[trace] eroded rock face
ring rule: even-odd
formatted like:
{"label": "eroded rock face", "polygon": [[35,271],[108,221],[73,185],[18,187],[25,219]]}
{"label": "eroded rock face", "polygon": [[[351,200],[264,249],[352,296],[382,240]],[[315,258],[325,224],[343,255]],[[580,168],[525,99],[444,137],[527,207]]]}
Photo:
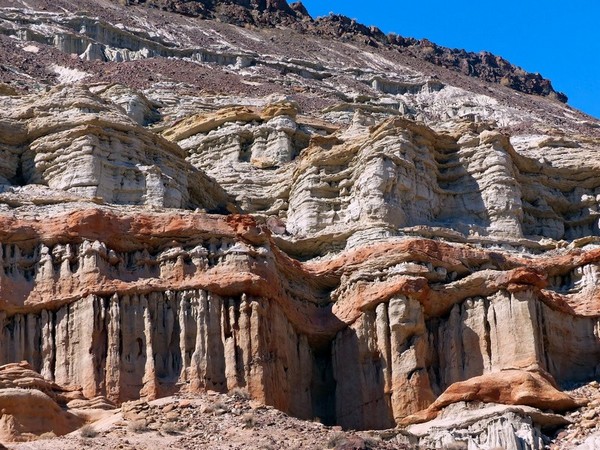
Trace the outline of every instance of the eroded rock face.
{"label": "eroded rock face", "polygon": [[39,436],[52,434],[58,437],[69,433],[82,426],[89,417],[93,417],[96,412],[114,409],[115,405],[101,397],[86,399],[80,389],[66,387],[50,381],[38,373],[27,362],[23,361],[19,363],[13,363],[0,366],[0,403],[2,407],[2,416],[0,420],[0,435],[3,442],[36,440]]}
{"label": "eroded rock face", "polygon": [[[451,228],[469,236],[477,235],[516,239],[528,238],[575,239],[598,233],[597,181],[582,183],[578,181],[582,174],[596,171],[596,160],[585,162],[575,167],[559,153],[548,157],[545,163],[516,152],[506,136],[485,126],[465,124],[453,134],[436,132],[429,128],[401,119],[389,120],[369,130],[367,118],[355,114],[350,132],[332,134],[333,128],[316,129],[292,115],[282,115],[266,121],[248,109],[224,109],[215,115],[193,118],[164,132],[165,136],[176,141],[190,153],[190,162],[217,179],[248,211],[275,214],[286,220],[288,233],[299,239],[352,234],[378,229],[390,236],[403,229],[422,225]],[[539,179],[552,180],[553,189],[546,189]],[[320,133],[329,133],[328,140],[322,142]],[[576,213],[565,213],[570,208],[579,209]],[[246,125],[233,124],[236,120]]]}
{"label": "eroded rock face", "polygon": [[[7,146],[0,182],[9,190],[11,186],[42,185],[56,191],[65,191],[77,197],[119,204],[140,204],[167,208],[200,207],[211,209],[222,207],[227,203],[226,196],[214,182],[185,162],[181,149],[138,126],[112,103],[107,103],[83,87],[59,88],[40,99],[13,98],[4,117],[4,126],[11,131],[0,138]],[[130,115],[137,119],[145,113],[130,109]],[[116,104],[121,103],[120,97],[117,93]]]}
{"label": "eroded rock face", "polygon": [[46,433],[52,432],[58,435],[63,435],[76,429],[83,424],[83,420],[61,410],[60,406],[44,393],[36,390],[28,390],[9,388],[5,388],[0,391],[0,405],[3,411],[2,419],[0,421],[1,438],[6,442],[16,439],[21,440],[28,440]]}
{"label": "eroded rock face", "polygon": [[524,406],[508,406],[489,403],[483,404],[475,402],[470,403],[462,402],[457,402],[443,411],[437,419],[420,425],[414,425],[408,428],[413,435],[413,443],[428,448],[442,448],[456,446],[478,449],[500,448],[517,450],[522,448],[533,449],[544,449],[544,432],[566,424],[564,417],[556,414],[544,413],[538,410]]}
{"label": "eroded rock face", "polygon": [[[123,16],[116,5],[88,4],[96,16],[11,9],[0,11],[2,51],[24,67],[0,91],[0,364],[29,363],[12,378],[0,378],[8,404],[29,384],[39,391],[24,402],[39,403],[56,418],[56,405],[152,399],[180,392],[247,390],[254,398],[296,416],[355,429],[403,428],[410,443],[432,448],[464,442],[472,448],[539,448],[552,430],[566,424],[563,413],[587,401],[562,391],[573,384],[592,380],[599,375],[600,139],[598,122],[547,98],[518,96],[504,85],[524,83],[519,90],[552,97],[551,87],[483,54],[480,61],[432,47],[441,64],[456,57],[479,82],[383,46],[377,31],[333,17],[312,23],[300,4],[290,9],[285,2],[146,2],[167,7],[165,12],[129,5],[140,17]],[[45,76],[26,63],[23,53],[39,55]],[[305,34],[263,25],[293,21]],[[51,71],[57,84],[45,91],[28,79],[46,82]],[[394,45],[423,50],[426,43],[396,41]],[[22,17],[29,14],[45,26],[32,29]],[[489,85],[482,80],[506,76],[508,80]],[[244,28],[224,24],[231,21],[256,25]],[[329,43],[338,30],[343,42]]]}
{"label": "eroded rock face", "polygon": [[[88,399],[101,394],[115,401],[165,395],[179,389],[224,391],[246,386],[255,397],[298,416],[309,418],[317,411],[327,420],[353,428],[386,428],[427,407],[443,392],[426,417],[434,417],[436,410],[468,395],[457,392],[479,382],[470,400],[513,403],[560,411],[578,403],[538,380],[537,372],[563,383],[594,378],[597,368],[597,318],[580,311],[573,328],[577,333],[566,332],[564,319],[578,307],[577,294],[554,293],[546,280],[558,261],[541,256],[531,260],[467,247],[422,240],[389,239],[371,247],[347,251],[332,259],[299,265],[274,247],[268,230],[240,217],[235,222],[201,214],[120,216],[97,208],[82,213],[76,210],[40,223],[25,216],[5,223],[3,237],[6,241],[21,228],[20,238],[34,245],[26,250],[21,244],[3,244],[3,272],[0,276],[4,304],[2,362],[28,359],[46,378],[82,391]],[[590,250],[574,259],[565,256],[565,264],[598,264],[600,253]],[[391,273],[368,281],[367,271],[374,267],[391,267]],[[454,269],[459,279],[438,284],[443,266]],[[512,372],[522,374],[524,388],[514,394],[516,383],[506,381]],[[87,238],[81,244],[57,243],[66,236]],[[333,309],[324,294],[337,284]],[[439,261],[431,269],[417,262],[428,251],[427,262]],[[476,263],[494,264],[498,267],[479,270]],[[471,297],[474,288],[486,297]]]}
{"label": "eroded rock face", "polygon": [[[297,334],[280,310],[265,300],[224,298],[204,291],[187,290],[124,296],[113,295],[109,298],[90,296],[55,311],[42,310],[39,314],[16,315],[4,321],[4,329],[14,329],[14,335],[3,336],[3,361],[23,357],[32,360],[45,377],[63,385],[81,388],[85,397],[92,398],[101,395],[120,403],[142,397],[153,398],[170,394],[182,386],[192,392],[205,389],[223,392],[245,386],[254,397],[301,417],[310,418],[311,353],[305,337]],[[258,363],[273,348],[270,362]],[[37,351],[37,339],[41,339],[41,353]]]}

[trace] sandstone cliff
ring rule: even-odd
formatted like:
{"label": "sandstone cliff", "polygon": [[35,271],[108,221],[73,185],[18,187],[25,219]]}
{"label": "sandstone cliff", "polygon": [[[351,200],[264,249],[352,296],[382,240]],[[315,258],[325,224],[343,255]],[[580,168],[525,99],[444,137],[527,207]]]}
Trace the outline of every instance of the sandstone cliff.
{"label": "sandstone cliff", "polygon": [[[37,0],[0,9],[0,48],[15,63],[2,63],[0,99],[0,364],[28,363],[37,390],[25,401],[42,405],[51,425],[22,432],[4,424],[5,436],[22,439],[47,432],[66,433],[92,416],[61,409],[53,391],[75,392],[79,401],[103,398],[108,405],[181,393],[245,389],[256,399],[297,417],[355,429],[401,428],[411,444],[438,448],[458,440],[474,448],[540,449],[556,429],[569,423],[563,414],[586,404],[587,398],[564,391],[600,376],[600,226],[600,123],[556,100],[549,83],[495,61],[496,72],[439,48],[437,54],[472,64],[467,72],[419,56],[415,42],[361,41],[379,35],[341,19],[343,40],[330,41],[333,19],[312,20],[301,7],[278,2],[190,2],[146,3],[124,10],[110,2],[88,2],[89,11],[69,12]],[[24,394],[7,385],[0,395],[9,404]],[[10,424],[32,421],[17,410],[10,413]],[[224,10],[241,14],[239,22],[224,19]]]}

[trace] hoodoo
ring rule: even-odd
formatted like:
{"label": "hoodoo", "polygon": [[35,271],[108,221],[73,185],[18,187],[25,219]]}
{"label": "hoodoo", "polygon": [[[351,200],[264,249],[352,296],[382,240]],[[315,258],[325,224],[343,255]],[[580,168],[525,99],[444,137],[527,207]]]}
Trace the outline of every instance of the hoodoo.
{"label": "hoodoo", "polygon": [[[0,0],[0,441],[32,441],[27,448],[76,448],[82,435],[103,434],[85,444],[125,448],[127,436],[155,433],[136,447],[215,448],[230,441],[232,448],[323,448],[326,444],[301,439],[329,439],[330,448],[413,448],[524,449],[594,447],[600,440],[595,418],[600,405],[600,122],[566,105],[566,97],[541,76],[527,72],[494,55],[446,49],[428,41],[386,34],[339,15],[313,19],[302,4],[277,0],[179,1]],[[283,430],[313,430],[310,437],[274,438]]]}

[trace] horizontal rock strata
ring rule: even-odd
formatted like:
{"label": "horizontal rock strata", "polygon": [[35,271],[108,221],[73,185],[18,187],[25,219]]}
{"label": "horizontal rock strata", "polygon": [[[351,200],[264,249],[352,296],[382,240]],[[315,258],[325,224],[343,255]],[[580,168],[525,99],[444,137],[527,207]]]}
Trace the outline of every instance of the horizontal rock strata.
{"label": "horizontal rock strata", "polygon": [[[552,433],[569,422],[565,414],[590,399],[567,391],[600,375],[600,207],[600,125],[594,119],[567,106],[548,81],[487,53],[471,54],[381,32],[337,15],[312,20],[303,5],[276,1],[169,1],[89,2],[0,0],[0,233],[0,365],[1,439],[32,439],[51,431],[62,435],[117,404],[178,394],[245,389],[255,399],[298,417],[354,429],[397,429],[406,445],[438,448],[466,445],[470,448],[538,449],[547,444]],[[24,412],[39,404],[37,420]]]}
{"label": "horizontal rock strata", "polygon": [[110,203],[174,208],[201,207],[215,210],[226,206],[228,198],[213,181],[187,163],[180,148],[137,125],[113,104],[108,104],[88,90],[76,88],[59,89],[31,105],[13,98],[8,107],[10,112],[3,118],[2,125],[7,132],[0,135],[0,143],[9,157],[4,159],[0,171],[0,183],[9,186],[43,185],[53,190],[65,191],[74,196]]}
{"label": "horizontal rock strata", "polygon": [[[504,379],[517,368],[534,377],[539,370],[561,383],[594,378],[599,354],[597,316],[580,307],[579,293],[557,292],[549,281],[552,274],[586,272],[597,266],[600,254],[594,250],[566,253],[560,258],[529,258],[418,239],[389,240],[357,250],[349,250],[330,260],[300,264],[277,249],[267,228],[243,216],[228,219],[196,213],[128,216],[98,208],[64,213],[42,222],[22,217],[4,218],[3,232],[1,280],[3,333],[0,363],[27,360],[49,380],[81,390],[87,398],[102,395],[119,402],[144,396],[152,398],[182,389],[223,391],[246,386],[254,396],[302,418],[321,414],[325,420],[353,428],[387,428],[429,405],[446,390],[434,405],[452,403],[460,382],[474,383],[481,375],[485,387],[499,383],[493,394],[458,395],[458,399],[514,403],[560,410],[577,404],[565,395],[555,404],[539,395],[508,394]],[[369,275],[371,268],[387,268],[376,276]],[[19,235],[19,243],[10,243],[11,237]]]}

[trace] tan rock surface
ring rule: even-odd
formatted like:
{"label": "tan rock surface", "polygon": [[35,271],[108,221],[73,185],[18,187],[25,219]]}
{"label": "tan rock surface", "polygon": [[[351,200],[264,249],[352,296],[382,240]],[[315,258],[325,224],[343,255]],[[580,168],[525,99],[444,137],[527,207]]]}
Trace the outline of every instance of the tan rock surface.
{"label": "tan rock surface", "polygon": [[0,406],[2,413],[0,420],[0,437],[4,442],[35,439],[45,433],[53,433],[58,436],[66,434],[78,428],[83,424],[83,420],[69,413],[62,410],[58,404],[45,394],[40,391],[11,388],[0,389]]}
{"label": "tan rock surface", "polygon": [[[65,431],[69,421],[54,408],[59,404],[79,418],[107,426],[107,445],[129,445],[112,434],[120,419],[160,428],[168,417],[189,428],[199,419],[177,404],[159,412],[145,402],[159,397],[244,389],[255,399],[295,416],[354,429],[389,429],[416,415],[431,422],[393,434],[391,445],[534,449],[552,441],[571,442],[552,435],[563,414],[579,418],[566,433],[582,445],[585,431],[593,441],[597,411],[561,392],[596,379],[600,373],[600,231],[599,122],[564,105],[547,80],[521,71],[490,54],[457,56],[446,49],[382,34],[337,16],[313,21],[301,7],[272,1],[253,11],[235,1],[204,10],[205,2],[148,2],[165,10],[110,2],[0,1],[0,54],[17,69],[0,71],[0,124],[0,365],[0,382],[8,405],[28,387],[36,388],[23,404],[40,403],[43,422]],[[210,427],[175,444],[201,446],[230,432],[209,416]],[[4,427],[10,435],[42,432],[15,408]],[[458,72],[451,55],[482,70],[478,79]],[[157,434],[147,442],[140,438],[133,446],[167,446],[175,442]],[[232,429],[240,426],[239,414],[216,407]],[[364,438],[352,435],[339,446],[368,446]],[[78,437],[58,441],[66,448],[81,445]],[[123,405],[122,417],[111,413],[112,402]],[[436,52],[443,62],[432,63],[424,54]]]}
{"label": "tan rock surface", "polygon": [[[278,250],[267,231],[245,216],[222,218],[199,213],[121,215],[104,208],[72,209],[44,221],[32,220],[25,215],[5,219],[4,242],[16,235],[33,247],[6,243],[3,248],[4,273],[0,275],[6,330],[1,362],[28,359],[42,374],[60,384],[82,390],[88,399],[101,394],[115,401],[161,396],[179,389],[224,391],[245,386],[254,397],[301,417],[311,418],[316,412],[349,427],[385,428],[428,406],[451,384],[509,369],[536,366],[551,373],[561,383],[588,378],[596,372],[596,317],[572,317],[577,297],[555,293],[563,302],[547,298],[548,270],[557,270],[543,255],[532,260],[509,254],[502,257],[486,250],[419,239],[386,241],[359,250],[353,249],[321,262],[298,263]],[[572,267],[593,265],[599,256],[595,250],[569,258],[552,258],[552,263]],[[518,402],[507,384],[499,384],[495,401]],[[322,296],[325,289],[332,289],[333,307]],[[450,281],[446,278],[451,271],[462,279]],[[389,268],[375,277],[369,274],[384,267]],[[36,351],[36,339],[41,339],[41,352]],[[53,304],[43,299],[52,294]]]}
{"label": "tan rock surface", "polygon": [[147,450],[162,448],[182,450],[202,450],[206,448],[223,449],[258,449],[271,446],[284,449],[305,448],[311,449],[332,448],[344,448],[394,450],[410,449],[409,440],[396,430],[376,431],[344,431],[337,427],[326,426],[318,422],[300,420],[289,416],[275,409],[247,399],[247,392],[241,390],[230,396],[210,392],[203,394],[167,397],[148,402],[143,401],[129,402],[122,405],[122,411],[95,423],[92,428],[78,430],[66,436],[21,444],[11,444],[10,448],[16,450],[58,448],[65,450],[115,448]]}
{"label": "tan rock surface", "polygon": [[56,191],[66,191],[73,196],[101,200],[108,203],[142,205],[171,208],[198,207],[213,209],[226,206],[227,197],[214,182],[185,162],[182,149],[137,125],[114,104],[109,104],[82,87],[59,87],[44,96],[12,97],[5,116],[6,124],[12,132],[0,135],[0,141],[9,145],[0,172],[0,183],[14,185],[42,185]]}
{"label": "tan rock surface", "polygon": [[114,414],[115,405],[101,397],[90,399],[85,398],[80,389],[66,388],[46,379],[34,370],[26,361],[18,363],[13,363],[0,366],[0,409],[2,413],[0,420],[0,438],[3,442],[35,440],[42,436],[61,436],[71,432],[80,427],[87,421],[94,421],[106,416]]}
{"label": "tan rock surface", "polygon": [[549,413],[527,406],[510,406],[494,404],[482,404],[475,402],[457,402],[443,409],[438,418],[421,424],[411,425],[407,429],[411,434],[418,438],[419,445],[426,448],[440,448],[458,446],[463,443],[481,448],[500,448],[508,450],[517,450],[521,448],[544,448],[544,433],[551,433],[556,427],[564,426],[570,422],[561,415]]}
{"label": "tan rock surface", "polygon": [[477,377],[473,377],[463,382],[454,383],[425,410],[419,413],[405,418],[401,423],[409,424],[429,421],[436,417],[440,410],[451,404],[461,402],[477,402],[532,406],[541,410],[548,410],[559,411],[572,410],[588,402],[586,400],[574,399],[558,390],[552,380],[549,380],[547,375],[541,373],[521,370],[505,370],[500,372],[491,373]]}

